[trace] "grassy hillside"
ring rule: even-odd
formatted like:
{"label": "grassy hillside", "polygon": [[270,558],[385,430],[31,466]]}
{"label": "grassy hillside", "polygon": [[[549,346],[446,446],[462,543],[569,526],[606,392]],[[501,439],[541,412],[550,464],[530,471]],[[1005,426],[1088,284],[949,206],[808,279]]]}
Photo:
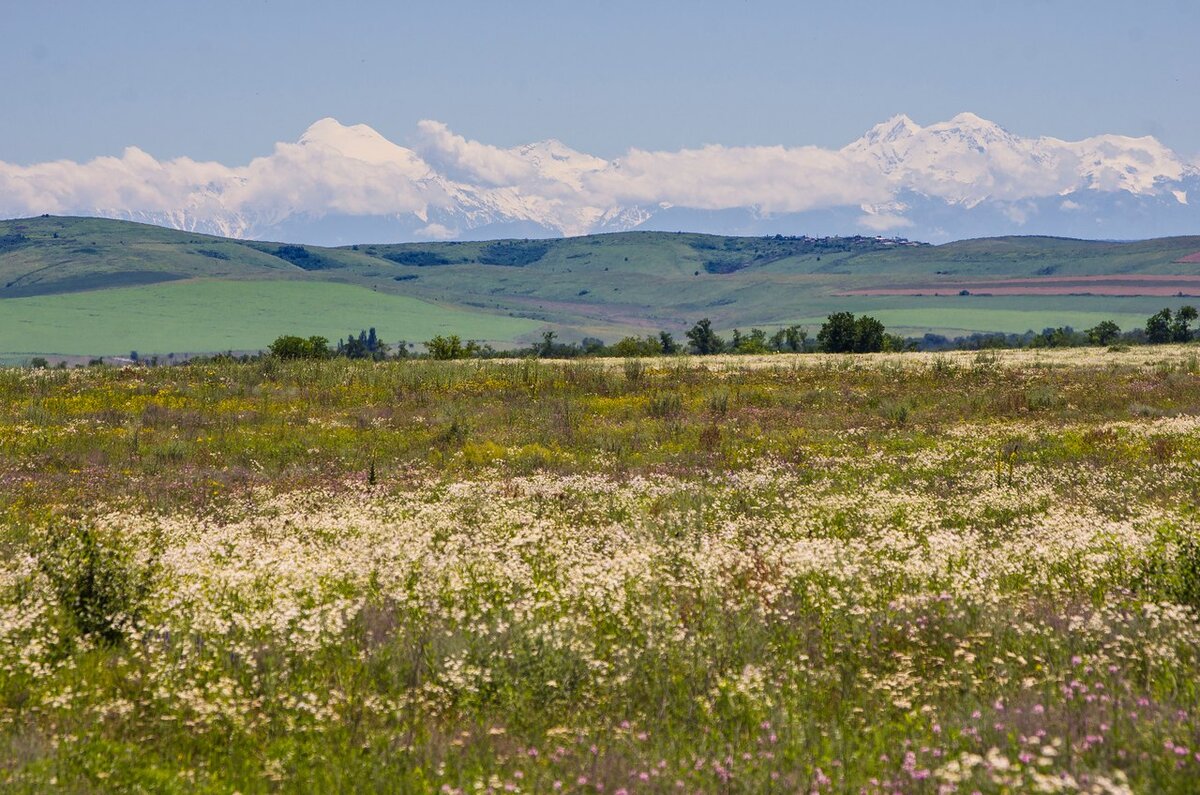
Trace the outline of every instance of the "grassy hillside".
{"label": "grassy hillside", "polygon": [[[338,284],[369,288],[372,296],[413,298],[458,309],[456,332],[500,341],[530,338],[549,327],[568,340],[590,335],[607,339],[664,328],[679,331],[706,316],[720,329],[818,323],[829,312],[845,309],[876,314],[899,333],[1039,330],[1047,325],[1087,325],[1109,317],[1128,329],[1159,308],[1197,301],[1186,297],[1065,295],[1049,296],[959,296],[955,281],[1121,274],[1198,274],[1200,265],[1179,263],[1180,258],[1200,251],[1200,236],[1120,243],[1033,237],[978,239],[938,246],[896,245],[870,238],[734,238],[684,233],[636,232],[563,239],[352,246],[337,249],[221,238],[111,220],[46,217],[0,222],[0,307],[8,317],[0,331],[12,335],[32,323],[43,331],[18,341],[0,340],[0,349],[49,353],[50,328],[70,339],[98,338],[92,328],[132,328],[142,321],[129,319],[126,298],[100,299],[107,290],[198,279],[241,284],[223,293],[216,311],[224,318],[259,313],[255,301],[266,300],[271,312],[230,335],[244,347],[262,347],[277,333],[339,333],[346,316],[317,304],[291,307],[286,284]],[[163,347],[137,334],[139,350],[202,349],[212,342],[213,316],[169,309],[142,326],[159,338],[194,342]],[[846,296],[843,292],[881,286],[928,285],[922,296]],[[390,309],[367,303],[355,315],[357,325],[387,326]],[[396,327],[394,334],[419,339],[427,326],[418,322]],[[161,293],[188,302],[210,288],[188,288]],[[115,332],[105,338],[124,351],[131,336]],[[8,303],[41,296],[41,304]]]}
{"label": "grassy hillside", "polygon": [[0,298],[14,298],[145,284],[197,277],[270,279],[289,275],[298,270],[294,264],[231,240],[170,230],[148,225],[98,219],[43,217],[0,223]]}

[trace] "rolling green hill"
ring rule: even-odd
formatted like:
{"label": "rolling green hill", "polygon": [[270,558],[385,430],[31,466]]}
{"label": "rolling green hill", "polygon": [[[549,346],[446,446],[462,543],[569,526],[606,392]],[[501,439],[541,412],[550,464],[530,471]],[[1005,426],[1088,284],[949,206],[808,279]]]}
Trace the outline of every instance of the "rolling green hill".
{"label": "rolling green hill", "polygon": [[[1200,236],[1122,243],[1031,237],[990,238],[933,246],[858,238],[734,238],[684,233],[632,232],[563,239],[352,246],[337,249],[221,238],[126,222],[86,218],[43,217],[0,222],[0,355],[191,351],[261,348],[281,333],[340,335],[373,324],[388,339],[421,340],[446,330],[504,345],[529,340],[552,328],[565,340],[594,335],[608,340],[659,329],[681,330],[705,316],[721,329],[819,323],[830,311],[872,312],[899,333],[1039,330],[1049,325],[1085,326],[1109,317],[1128,329],[1159,308],[1198,301],[1190,297],[1075,295],[959,295],[954,282],[1008,278],[1042,279],[1086,275],[1200,274],[1200,264],[1177,261],[1200,251]],[[845,295],[878,286],[929,288],[924,295]]]}

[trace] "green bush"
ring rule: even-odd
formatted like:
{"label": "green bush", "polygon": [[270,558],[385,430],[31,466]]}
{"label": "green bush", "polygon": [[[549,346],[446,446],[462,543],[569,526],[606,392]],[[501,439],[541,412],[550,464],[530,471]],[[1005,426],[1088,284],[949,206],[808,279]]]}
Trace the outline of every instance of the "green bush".
{"label": "green bush", "polygon": [[1134,581],[1139,589],[1151,595],[1200,610],[1200,539],[1187,529],[1173,524],[1167,524],[1159,528],[1154,540],[1137,570]]}
{"label": "green bush", "polygon": [[277,338],[269,347],[270,353],[277,358],[286,359],[326,359],[331,355],[327,338],[320,336],[312,336],[307,339],[291,335],[285,335]]}
{"label": "green bush", "polygon": [[138,618],[151,583],[152,565],[138,565],[132,551],[113,538],[102,538],[88,524],[52,529],[44,553],[39,557],[40,569],[50,582],[61,607],[76,630],[82,635],[96,638],[108,644],[118,644]]}

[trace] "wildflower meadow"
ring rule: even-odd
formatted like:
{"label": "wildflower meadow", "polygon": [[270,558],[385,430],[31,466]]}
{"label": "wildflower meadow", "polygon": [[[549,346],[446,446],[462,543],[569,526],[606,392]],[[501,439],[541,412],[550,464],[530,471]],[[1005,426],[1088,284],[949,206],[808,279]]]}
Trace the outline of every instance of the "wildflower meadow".
{"label": "wildflower meadow", "polygon": [[3,791],[574,793],[781,793],[1198,792],[1200,785],[1200,370],[1194,345],[1117,350],[839,356],[813,355],[558,361],[220,362],[171,367],[0,370],[0,784]]}

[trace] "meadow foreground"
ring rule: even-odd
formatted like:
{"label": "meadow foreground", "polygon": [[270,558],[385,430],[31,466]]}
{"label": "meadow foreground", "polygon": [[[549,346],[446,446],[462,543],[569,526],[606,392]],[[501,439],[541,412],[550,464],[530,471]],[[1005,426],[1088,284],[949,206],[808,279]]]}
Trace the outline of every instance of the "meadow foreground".
{"label": "meadow foreground", "polygon": [[0,370],[0,786],[7,790],[527,792],[1193,792],[1200,788],[1200,367],[1195,346],[1065,355],[775,356],[743,361],[263,363],[59,371]]}

